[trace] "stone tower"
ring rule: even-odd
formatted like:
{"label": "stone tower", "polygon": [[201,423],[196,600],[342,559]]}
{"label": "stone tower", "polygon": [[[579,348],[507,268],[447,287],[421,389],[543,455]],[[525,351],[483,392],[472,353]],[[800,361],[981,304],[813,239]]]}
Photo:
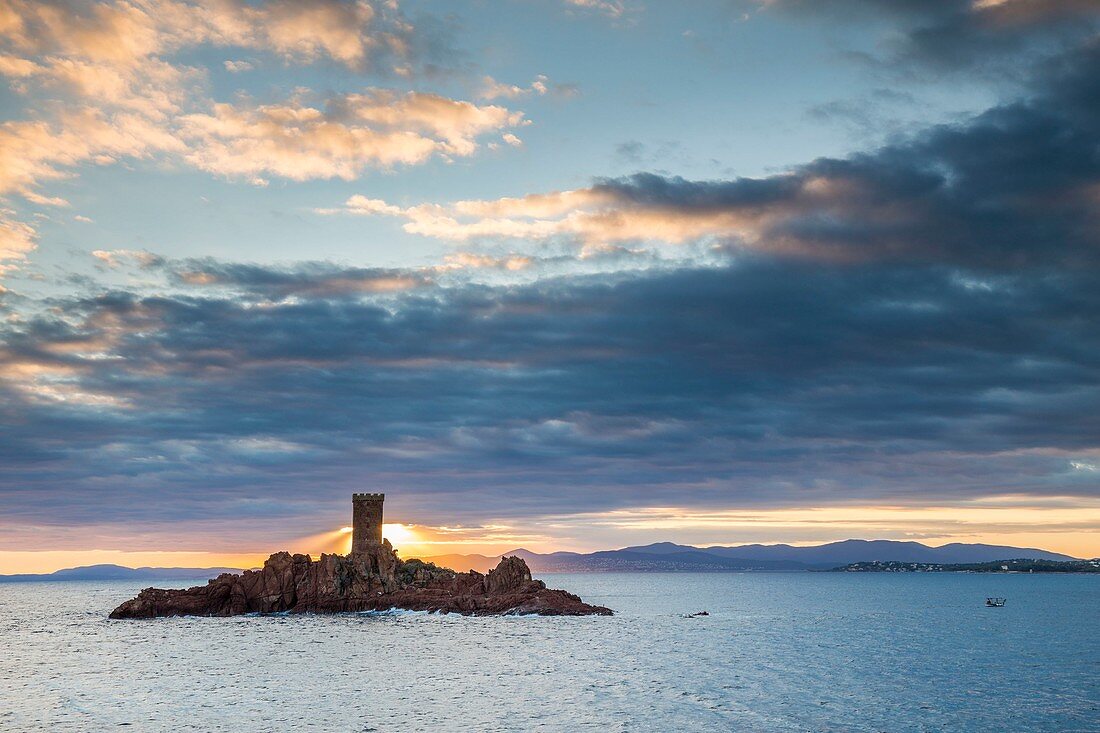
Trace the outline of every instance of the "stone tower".
{"label": "stone tower", "polygon": [[382,543],[383,511],[383,504],[385,495],[381,493],[353,493],[353,527],[352,550],[353,554],[366,551]]}

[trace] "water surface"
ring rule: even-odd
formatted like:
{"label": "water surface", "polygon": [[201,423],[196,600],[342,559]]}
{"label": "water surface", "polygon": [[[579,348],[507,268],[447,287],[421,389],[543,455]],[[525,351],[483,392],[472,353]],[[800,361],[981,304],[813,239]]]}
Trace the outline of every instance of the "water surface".
{"label": "water surface", "polygon": [[[888,731],[1100,731],[1100,576],[791,573],[787,574],[545,574],[543,579],[617,611],[615,618],[469,618],[420,614],[159,619],[144,621],[107,621],[107,612],[149,583],[79,582],[0,584],[0,731],[170,730],[175,731],[582,731]],[[1008,596],[1006,608],[984,608],[985,596]],[[710,617],[686,619],[681,614],[706,609]]]}

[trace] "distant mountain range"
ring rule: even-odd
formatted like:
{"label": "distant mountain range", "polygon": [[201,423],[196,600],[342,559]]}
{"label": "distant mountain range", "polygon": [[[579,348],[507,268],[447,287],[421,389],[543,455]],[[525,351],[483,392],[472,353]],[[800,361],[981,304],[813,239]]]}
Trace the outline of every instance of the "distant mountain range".
{"label": "distant mountain range", "polygon": [[0,575],[0,582],[66,581],[83,580],[203,580],[215,577],[223,573],[241,573],[241,569],[227,568],[165,568],[149,567],[131,568],[113,564],[99,564],[59,570],[46,574],[28,574]]}
{"label": "distant mountain range", "polygon": [[[700,548],[667,542],[591,553],[558,552],[542,554],[520,549],[494,556],[451,554],[419,558],[458,571],[476,570],[483,573],[495,567],[502,555],[523,557],[533,572],[743,572],[820,570],[867,562],[895,562],[949,564],[983,563],[1015,559],[1067,561],[1078,558],[1034,548],[955,543],[933,547],[910,541],[872,540],[846,540],[815,546],[768,545],[716,546]],[[239,573],[239,568],[129,568],[117,565],[104,564],[67,569],[45,574],[0,575],[0,582],[84,580],[184,580],[212,578],[224,572]]]}
{"label": "distant mountain range", "polygon": [[[667,542],[592,553],[560,552],[541,554],[519,549],[504,554],[521,556],[535,572],[714,572],[797,571],[828,569],[860,562],[889,561],[946,564],[979,563],[1010,559],[1075,560],[1069,556],[1034,548],[956,543],[933,547],[910,541],[872,540],[846,540],[815,546],[768,545],[716,546],[700,548]],[[429,556],[420,558],[459,571],[471,569],[486,572],[499,561],[499,556],[474,555]]]}

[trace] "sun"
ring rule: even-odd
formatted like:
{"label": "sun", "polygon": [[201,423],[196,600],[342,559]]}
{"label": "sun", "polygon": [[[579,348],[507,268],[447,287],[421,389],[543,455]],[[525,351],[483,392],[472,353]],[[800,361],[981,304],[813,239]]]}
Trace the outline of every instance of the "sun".
{"label": "sun", "polygon": [[389,540],[395,546],[407,545],[417,541],[416,534],[411,525],[397,524],[388,524],[383,524],[383,537]]}
{"label": "sun", "polygon": [[[413,525],[408,525],[396,523],[385,523],[383,527],[383,537],[388,540],[394,547],[409,550],[420,542]],[[344,548],[343,554],[351,553],[353,526],[346,526],[341,528],[334,534],[342,540],[341,544]]]}

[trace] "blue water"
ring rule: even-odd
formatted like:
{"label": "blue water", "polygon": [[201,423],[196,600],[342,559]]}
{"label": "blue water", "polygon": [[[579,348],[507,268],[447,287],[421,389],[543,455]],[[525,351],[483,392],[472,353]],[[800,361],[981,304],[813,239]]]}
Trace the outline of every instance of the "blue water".
{"label": "blue water", "polygon": [[[541,576],[550,583],[617,610],[615,618],[468,618],[419,614],[184,619],[108,622],[106,613],[145,584],[76,582],[0,585],[0,731],[99,731],[126,725],[128,730],[215,731],[819,731],[1060,731],[1100,732],[1100,575],[795,574],[565,574]],[[1007,596],[1005,608],[984,608],[985,596]],[[711,616],[686,620],[680,614],[706,609]]]}

